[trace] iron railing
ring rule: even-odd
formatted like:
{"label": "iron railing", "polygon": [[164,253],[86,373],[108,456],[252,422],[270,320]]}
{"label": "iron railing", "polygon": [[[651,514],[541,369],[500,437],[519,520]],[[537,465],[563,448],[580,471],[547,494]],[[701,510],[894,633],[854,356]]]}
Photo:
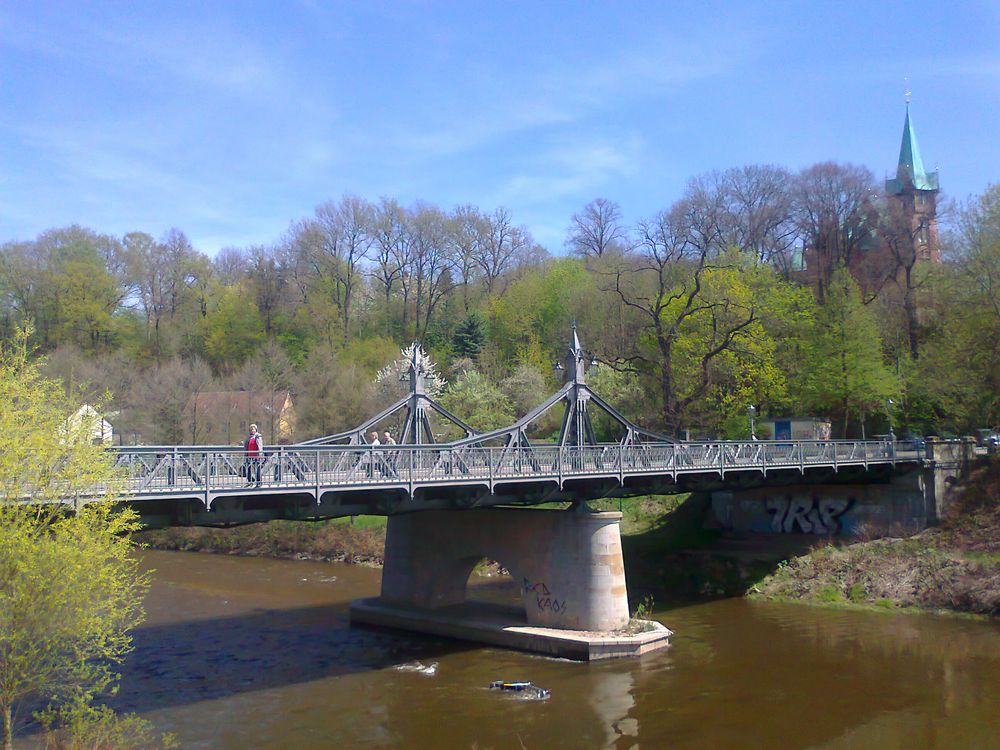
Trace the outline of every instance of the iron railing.
{"label": "iron railing", "polygon": [[242,449],[222,446],[124,447],[115,449],[116,463],[126,475],[125,494],[136,498],[172,495],[212,495],[263,490],[284,492],[362,489],[383,486],[401,487],[410,493],[418,487],[483,484],[492,489],[495,484],[522,481],[564,481],[576,478],[667,476],[710,472],[761,471],[831,467],[893,463],[898,460],[920,458],[917,448],[885,441],[824,441],[783,441],[652,443],[631,445],[492,447],[437,445],[360,446],[356,445],[290,446],[270,448],[258,459],[248,458]]}

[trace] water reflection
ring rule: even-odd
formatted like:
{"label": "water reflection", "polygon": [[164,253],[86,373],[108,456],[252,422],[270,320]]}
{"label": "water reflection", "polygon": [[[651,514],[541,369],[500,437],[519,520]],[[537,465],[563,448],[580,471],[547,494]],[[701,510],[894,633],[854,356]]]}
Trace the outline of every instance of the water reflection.
{"label": "water reflection", "polygon": [[[119,707],[141,711],[163,729],[177,733],[185,748],[514,748],[775,748],[988,748],[1000,734],[995,706],[1000,704],[1000,629],[989,624],[937,618],[847,612],[729,600],[663,610],[659,617],[677,633],[672,648],[639,660],[582,664],[416,636],[347,627],[347,602],[378,592],[378,571],[349,566],[156,552],[146,558],[159,571],[148,603],[149,623],[136,635],[137,650],[127,665]],[[548,701],[527,701],[486,687],[497,679],[531,681],[553,691]],[[510,595],[503,583],[491,582],[474,595],[499,600]]]}

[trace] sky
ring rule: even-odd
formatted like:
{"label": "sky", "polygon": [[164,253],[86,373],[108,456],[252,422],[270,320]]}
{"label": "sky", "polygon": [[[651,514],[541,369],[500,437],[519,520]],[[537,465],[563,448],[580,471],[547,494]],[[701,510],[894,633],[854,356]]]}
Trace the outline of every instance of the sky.
{"label": "sky", "polygon": [[114,236],[141,230],[158,237],[177,227],[203,252],[277,243],[292,222],[311,215],[317,205],[351,193],[375,202],[384,195],[408,205],[421,201],[447,209],[470,203],[488,212],[502,205],[550,252],[561,254],[572,215],[598,196],[617,202],[628,224],[653,215],[680,198],[690,177],[746,164],[774,164],[795,170],[826,160],[866,165],[880,180],[895,173],[905,109],[904,90],[912,90],[911,115],[926,167],[939,169],[942,192],[962,201],[1000,180],[1000,2],[670,2],[420,1],[126,2],[3,0],[0,4],[0,242],[32,239],[46,229],[77,224]]}

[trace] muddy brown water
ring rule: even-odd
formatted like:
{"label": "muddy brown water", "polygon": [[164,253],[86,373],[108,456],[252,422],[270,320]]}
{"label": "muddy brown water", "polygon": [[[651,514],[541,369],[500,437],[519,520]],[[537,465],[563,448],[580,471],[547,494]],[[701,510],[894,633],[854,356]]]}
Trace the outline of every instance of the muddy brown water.
{"label": "muddy brown water", "polygon": [[[147,603],[148,620],[135,636],[136,650],[125,666],[116,708],[140,712],[160,730],[176,733],[182,748],[267,748],[548,749],[566,748],[849,749],[1000,748],[1000,627],[992,623],[936,617],[846,611],[733,600],[659,606],[655,615],[677,633],[669,650],[637,660],[583,664],[420,636],[349,627],[347,609],[350,599],[378,594],[379,570],[355,566],[147,550],[144,561],[157,572]],[[529,680],[552,691],[548,700],[529,700],[486,688],[496,679]],[[504,585],[486,581],[476,595],[487,599],[510,596]]]}

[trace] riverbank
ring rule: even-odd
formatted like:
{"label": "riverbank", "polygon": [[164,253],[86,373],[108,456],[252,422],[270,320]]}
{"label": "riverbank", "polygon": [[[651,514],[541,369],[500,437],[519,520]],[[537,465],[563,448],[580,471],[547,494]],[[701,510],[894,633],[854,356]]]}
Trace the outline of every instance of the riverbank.
{"label": "riverbank", "polygon": [[748,594],[754,598],[827,604],[876,606],[890,609],[911,608],[992,616],[1000,616],[1000,458],[995,456],[978,461],[965,485],[960,488],[947,516],[941,525],[909,537],[873,539],[846,545],[831,544],[790,559],[750,588]]}
{"label": "riverbank", "polygon": [[176,527],[145,531],[135,535],[138,542],[152,549],[203,552],[222,554],[340,562],[377,566],[382,565],[386,526],[384,517],[364,517],[316,522],[286,521],[281,520],[226,528],[206,527]]}
{"label": "riverbank", "polygon": [[[382,566],[387,518],[379,516],[359,516],[314,522],[296,521],[276,521],[225,528],[207,527],[175,527],[145,531],[136,535],[137,541],[152,549],[203,552],[221,554],[329,561],[376,566]],[[636,498],[622,502],[604,500],[591,503],[595,510],[622,510],[622,532],[625,537],[643,534],[659,523],[684,500],[686,496]]]}

